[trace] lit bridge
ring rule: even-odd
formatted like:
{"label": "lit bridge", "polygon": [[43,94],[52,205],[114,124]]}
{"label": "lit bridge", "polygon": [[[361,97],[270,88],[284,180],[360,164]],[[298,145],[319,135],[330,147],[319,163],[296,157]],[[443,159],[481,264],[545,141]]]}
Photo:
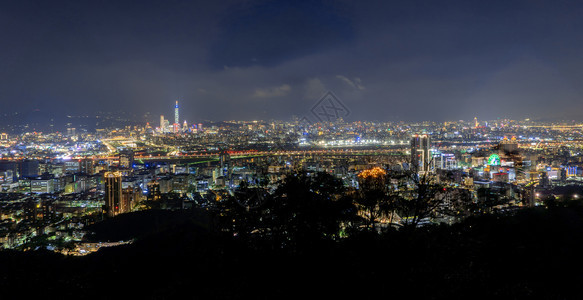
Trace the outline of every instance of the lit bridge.
{"label": "lit bridge", "polygon": [[[266,151],[225,151],[224,153],[229,155],[231,159],[240,159],[267,156],[372,156],[395,155],[404,155],[406,150],[405,148],[398,148],[394,149],[375,149],[365,150],[343,149],[302,150],[288,150]],[[221,152],[216,152],[206,153],[195,153],[171,155],[160,155],[156,156],[152,155],[145,155],[143,156],[137,155],[133,158],[136,160],[147,161],[176,160],[207,159],[219,159]],[[103,160],[117,160],[118,156],[96,156],[92,159]]]}

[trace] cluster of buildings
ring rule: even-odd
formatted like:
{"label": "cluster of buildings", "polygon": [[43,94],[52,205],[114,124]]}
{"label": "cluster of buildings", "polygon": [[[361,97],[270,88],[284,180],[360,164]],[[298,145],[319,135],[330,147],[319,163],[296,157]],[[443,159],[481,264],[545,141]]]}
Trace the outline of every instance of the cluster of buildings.
{"label": "cluster of buildings", "polygon": [[342,120],[308,124],[298,119],[290,121],[228,121],[200,124],[180,123],[177,101],[173,123],[161,116],[159,127],[153,128],[149,125],[99,128],[94,132],[74,130],[58,133],[27,132],[20,134],[0,134],[0,240],[5,247],[14,248],[39,235],[59,236],[72,241],[81,241],[84,225],[110,217],[155,205],[168,209],[182,209],[194,206],[203,207],[233,194],[242,182],[272,191],[291,170],[303,169],[312,172],[326,172],[340,179],[348,187],[358,189],[358,174],[377,166],[385,170],[413,170],[421,175],[431,175],[454,190],[462,190],[472,195],[472,202],[495,200],[497,206],[509,207],[539,205],[550,197],[575,197],[573,190],[563,188],[583,182],[583,125],[571,122],[559,123],[544,123],[527,120],[509,120],[406,123],[402,122],[346,122]]}
{"label": "cluster of buildings", "polygon": [[202,132],[203,128],[202,123],[189,125],[185,119],[182,124],[180,123],[179,112],[179,105],[177,100],[174,109],[174,119],[172,124],[170,119],[165,119],[164,115],[160,115],[160,121],[159,126],[155,130],[156,132],[161,134],[174,133],[174,134],[179,133],[183,133]]}

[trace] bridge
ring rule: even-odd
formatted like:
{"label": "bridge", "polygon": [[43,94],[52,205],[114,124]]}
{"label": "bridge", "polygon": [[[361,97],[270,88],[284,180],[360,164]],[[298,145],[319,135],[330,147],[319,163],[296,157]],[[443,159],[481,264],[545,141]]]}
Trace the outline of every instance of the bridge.
{"label": "bridge", "polygon": [[[241,159],[258,157],[273,156],[343,156],[347,157],[352,156],[400,156],[405,155],[406,148],[392,148],[390,149],[385,148],[381,149],[329,149],[295,150],[255,151],[257,150],[237,151],[213,152],[186,153],[178,153],[174,155],[138,155],[134,156],[135,160],[144,162],[167,161],[195,161],[199,160],[206,161],[214,161],[219,159],[222,153],[229,155],[230,159]],[[117,156],[104,156],[80,157],[72,157],[72,159],[85,159],[116,161],[119,160]]]}
{"label": "bridge", "polygon": [[[321,150],[288,150],[266,151],[227,151],[223,153],[230,155],[231,160],[232,159],[267,156],[312,156],[316,155],[321,156],[368,156],[391,155],[398,155],[403,154],[404,149],[375,149],[365,150],[343,149],[323,149]],[[179,154],[171,156],[135,156],[135,159],[145,160],[143,161],[153,160],[170,159],[168,160],[181,159],[216,158],[220,158],[221,152],[214,152],[212,153],[203,153],[183,154]]]}
{"label": "bridge", "polygon": [[578,130],[583,129],[583,124],[578,124],[574,125],[528,125],[524,127],[531,128],[542,128],[559,131],[565,131]]}

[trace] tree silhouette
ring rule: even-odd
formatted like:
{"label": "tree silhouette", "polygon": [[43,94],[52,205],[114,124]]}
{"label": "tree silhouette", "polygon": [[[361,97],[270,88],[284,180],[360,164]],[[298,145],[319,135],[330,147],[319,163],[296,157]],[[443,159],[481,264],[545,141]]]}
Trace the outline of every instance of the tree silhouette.
{"label": "tree silhouette", "polygon": [[392,222],[393,215],[394,200],[396,199],[389,189],[387,172],[379,167],[375,167],[375,168],[361,172],[358,176],[359,182],[359,187],[354,196],[356,204],[357,204],[361,212],[361,216],[365,221],[365,225],[373,231],[376,231],[376,225],[380,218],[388,216],[389,222]]}
{"label": "tree silhouette", "polygon": [[251,187],[243,182],[233,195],[218,202],[213,210],[219,230],[240,240],[247,241],[253,246],[258,246],[260,241],[267,243],[273,248],[298,249],[317,242],[335,240],[339,238],[343,228],[350,225],[357,219],[356,210],[350,197],[343,197],[345,189],[341,181],[326,173],[309,173],[305,171],[294,171],[286,175],[272,195],[264,187]]}
{"label": "tree silhouette", "polygon": [[216,204],[216,214],[218,218],[219,226],[223,232],[227,232],[231,235],[244,240],[250,239],[252,235],[262,236],[265,232],[265,228],[261,221],[264,213],[264,204],[271,196],[264,187],[250,187],[246,182],[242,182],[237,190],[234,191],[234,195],[227,197]]}
{"label": "tree silhouette", "polygon": [[308,244],[321,239],[328,240],[333,240],[339,237],[342,224],[353,221],[356,217],[356,210],[350,198],[341,196],[345,190],[341,181],[329,174],[321,172],[313,174],[305,171],[290,172],[277,188],[272,199],[266,203],[263,218],[274,240],[284,246],[296,247]]}
{"label": "tree silhouette", "polygon": [[465,209],[469,202],[469,194],[462,197],[452,197],[452,189],[448,189],[446,185],[442,183],[437,183],[436,176],[433,172],[423,172],[419,175],[414,168],[413,170],[393,171],[388,173],[388,179],[394,182],[394,186],[391,190],[395,199],[393,202],[394,210],[402,217],[401,224],[406,228],[417,228],[421,222],[431,217],[436,218],[459,216]]}

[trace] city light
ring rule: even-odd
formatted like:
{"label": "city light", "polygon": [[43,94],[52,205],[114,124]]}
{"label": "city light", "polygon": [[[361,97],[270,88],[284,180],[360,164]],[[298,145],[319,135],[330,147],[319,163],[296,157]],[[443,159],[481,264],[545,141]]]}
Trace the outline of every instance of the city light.
{"label": "city light", "polygon": [[174,298],[287,299],[321,298],[472,299],[583,299],[583,291],[578,285],[583,244],[578,237],[583,227],[583,96],[582,72],[583,2],[579,1],[240,1],[29,1],[4,1],[0,13],[2,50],[0,54],[0,279],[2,299]]}

